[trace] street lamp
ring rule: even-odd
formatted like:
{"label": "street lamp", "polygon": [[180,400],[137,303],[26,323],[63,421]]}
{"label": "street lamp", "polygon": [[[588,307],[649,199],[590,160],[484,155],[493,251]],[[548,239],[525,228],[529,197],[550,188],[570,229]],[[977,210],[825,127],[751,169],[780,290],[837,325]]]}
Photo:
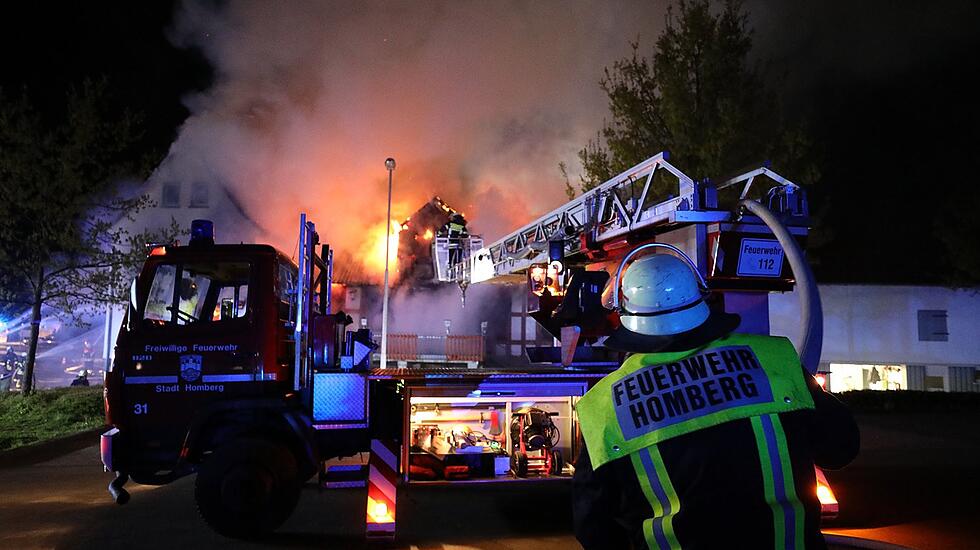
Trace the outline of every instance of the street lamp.
{"label": "street lamp", "polygon": [[385,220],[385,259],[384,284],[382,330],[381,351],[380,368],[384,369],[387,365],[387,336],[388,314],[389,292],[389,261],[391,208],[392,186],[392,174],[395,167],[395,160],[392,158],[387,158],[385,162],[385,166],[388,171],[388,190],[387,213]]}

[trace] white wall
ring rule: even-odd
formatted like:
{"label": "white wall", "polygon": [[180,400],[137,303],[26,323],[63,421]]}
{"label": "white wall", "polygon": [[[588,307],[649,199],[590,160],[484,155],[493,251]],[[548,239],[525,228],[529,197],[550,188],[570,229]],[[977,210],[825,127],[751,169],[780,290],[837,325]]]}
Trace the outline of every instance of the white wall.
{"label": "white wall", "polygon": [[224,187],[215,183],[209,185],[208,207],[190,207],[191,182],[177,182],[181,186],[180,195],[180,208],[161,207],[163,180],[154,178],[141,191],[157,204],[138,213],[134,223],[123,222],[132,232],[139,232],[145,229],[155,229],[168,227],[174,219],[180,228],[178,239],[183,245],[189,243],[191,221],[195,219],[209,219],[215,223],[216,244],[232,244],[257,242],[256,239],[261,233],[260,229],[242,213],[228,195]]}
{"label": "white wall", "polygon": [[[822,362],[940,365],[980,365],[980,288],[959,290],[942,287],[921,286],[821,285],[820,291],[824,314],[824,332]],[[798,345],[800,328],[798,296],[794,293],[770,294],[770,319],[772,334],[788,336]],[[918,338],[917,310],[947,310],[949,338],[947,342],[921,342]]]}

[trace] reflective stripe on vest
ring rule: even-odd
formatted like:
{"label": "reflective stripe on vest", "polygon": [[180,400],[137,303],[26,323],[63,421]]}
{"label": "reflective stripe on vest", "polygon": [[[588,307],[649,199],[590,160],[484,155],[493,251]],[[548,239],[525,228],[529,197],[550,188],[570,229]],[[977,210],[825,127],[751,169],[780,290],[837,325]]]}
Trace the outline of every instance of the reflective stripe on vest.
{"label": "reflective stripe on vest", "polygon": [[578,403],[576,408],[582,433],[594,468],[674,437],[733,420],[814,407],[804,379],[799,359],[791,343],[785,338],[753,335],[731,334],[701,348],[680,352],[633,355],[618,369],[598,382]]}
{"label": "reflective stripe on vest", "polygon": [[772,510],[774,523],[774,548],[797,549],[804,549],[804,511],[801,502],[796,493],[792,469],[785,435],[777,413],[751,418],[762,470],[763,484],[766,501]]}
{"label": "reflective stripe on vest", "polygon": [[681,547],[674,533],[673,526],[673,519],[680,510],[680,500],[670,480],[657,445],[653,445],[630,456],[643,493],[647,499],[654,513],[654,517],[645,519],[642,526],[644,537],[650,549],[662,549],[679,550]]}

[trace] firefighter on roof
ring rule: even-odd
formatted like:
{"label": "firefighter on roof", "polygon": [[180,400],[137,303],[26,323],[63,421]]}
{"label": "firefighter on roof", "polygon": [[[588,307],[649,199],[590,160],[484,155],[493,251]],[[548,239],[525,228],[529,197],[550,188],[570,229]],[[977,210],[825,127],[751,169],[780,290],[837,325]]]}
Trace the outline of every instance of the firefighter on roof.
{"label": "firefighter on roof", "polygon": [[848,410],[804,372],[792,344],[785,338],[733,333],[741,320],[737,315],[711,311],[704,300],[706,293],[688,263],[668,254],[653,254],[629,264],[622,281],[621,326],[606,341],[605,346],[633,353],[620,368],[595,385],[576,405],[585,444],[576,464],[573,500],[576,537],[585,548],[823,548],[814,467],[841,468],[856,456],[859,444],[858,428]]}

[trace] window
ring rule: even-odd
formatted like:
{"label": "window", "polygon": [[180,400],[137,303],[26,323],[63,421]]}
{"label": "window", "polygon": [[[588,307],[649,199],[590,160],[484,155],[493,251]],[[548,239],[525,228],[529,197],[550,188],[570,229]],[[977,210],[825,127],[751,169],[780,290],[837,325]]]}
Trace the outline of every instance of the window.
{"label": "window", "polygon": [[192,268],[183,270],[178,289],[178,307],[176,313],[177,324],[185,324],[201,320],[201,314],[205,304],[207,294],[212,280],[205,275]]}
{"label": "window", "polygon": [[949,332],[948,334],[947,321],[948,315],[946,310],[918,310],[918,337],[919,341],[948,341]]}
{"label": "window", "polygon": [[144,320],[166,322],[170,319],[172,315],[168,309],[172,307],[174,283],[176,276],[176,266],[172,265],[160,265],[156,270],[146,304],[143,316]]}
{"label": "window", "polygon": [[206,208],[209,204],[209,187],[207,183],[203,182],[195,182],[192,187],[189,206],[193,208]]}
{"label": "window", "polygon": [[226,319],[244,317],[247,310],[248,285],[239,285],[237,286],[228,286],[222,287],[218,294],[218,305],[212,313],[212,320],[216,321]]}
{"label": "window", "polygon": [[948,391],[948,386],[947,379],[950,371],[947,367],[939,365],[926,365],[924,375],[924,387],[925,391],[937,391],[939,392]]}
{"label": "window", "polygon": [[207,322],[221,322],[246,317],[248,310],[248,290],[250,271],[249,263],[242,262],[194,262],[186,264],[162,264],[157,267],[146,302],[143,317],[145,326],[158,326],[172,324],[183,325]]}
{"label": "window", "polygon": [[294,315],[293,307],[296,291],[298,273],[297,268],[287,261],[281,261],[278,265],[277,291],[278,299],[278,319],[287,330],[279,331],[280,336],[277,352],[277,360],[280,365],[287,365],[295,359],[295,345],[293,332],[290,328]]}
{"label": "window", "polygon": [[830,363],[828,369],[830,386],[829,391],[833,393],[858,390],[904,390],[909,388],[907,366],[901,365],[848,364]]}
{"label": "window", "polygon": [[297,269],[291,265],[284,263],[279,263],[279,270],[278,291],[279,303],[279,320],[289,322],[292,320],[292,309],[291,305],[293,302],[297,280]]}
{"label": "window", "polygon": [[945,379],[941,376],[936,376],[926,375],[924,381],[925,391],[938,391],[940,392],[945,391]]}
{"label": "window", "polygon": [[165,208],[180,208],[180,184],[176,182],[168,182],[163,184],[161,196],[161,206]]}

